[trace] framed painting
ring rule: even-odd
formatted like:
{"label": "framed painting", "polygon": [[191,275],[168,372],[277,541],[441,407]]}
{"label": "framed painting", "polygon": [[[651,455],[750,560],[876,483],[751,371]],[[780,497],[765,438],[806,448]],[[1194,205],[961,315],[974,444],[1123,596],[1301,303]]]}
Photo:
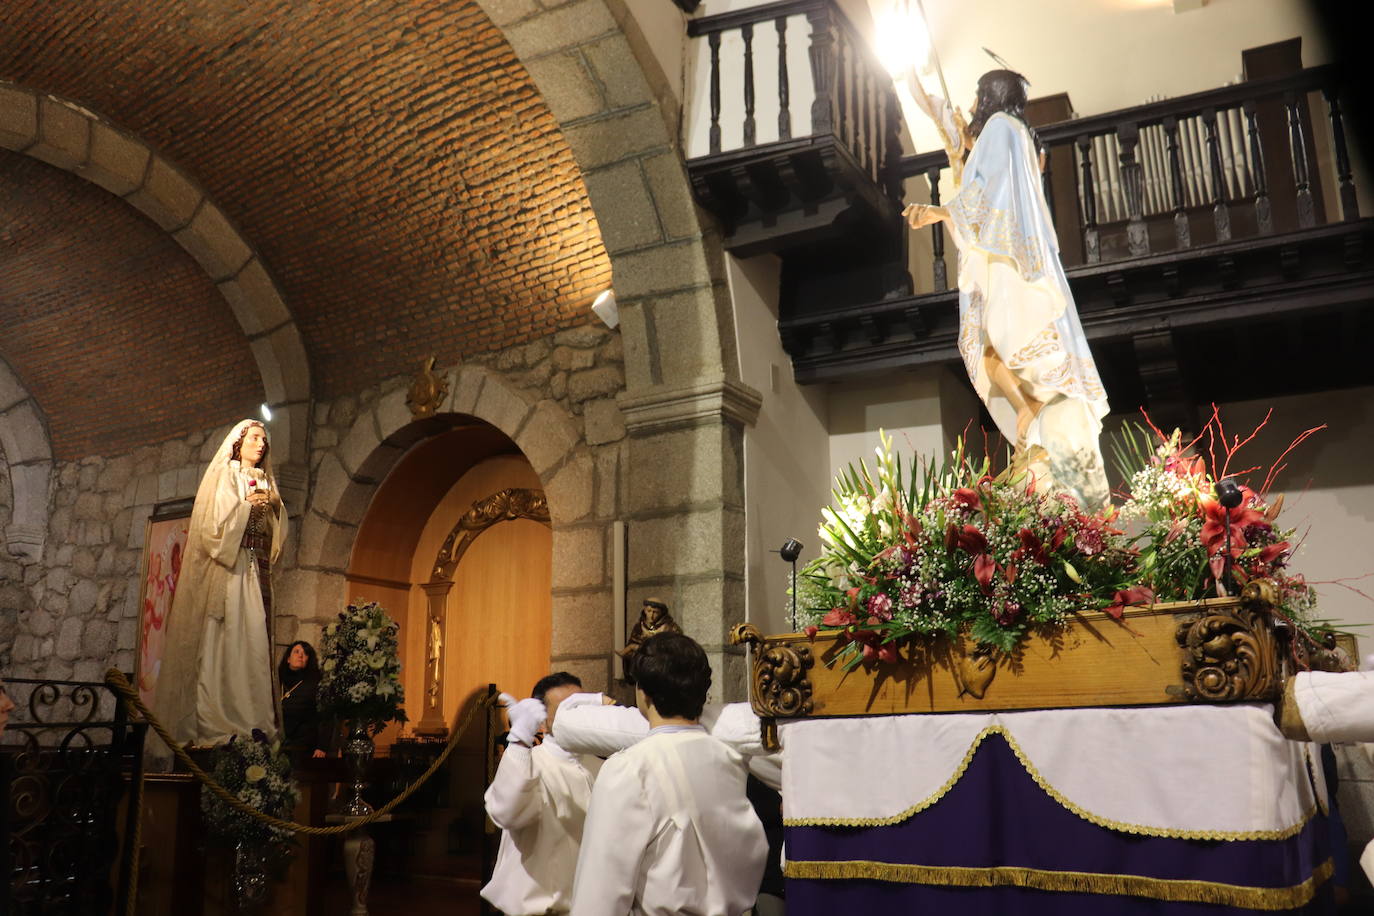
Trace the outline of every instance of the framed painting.
{"label": "framed painting", "polygon": [[186,544],[193,499],[183,499],[156,505],[147,521],[141,568],[135,672],[135,681],[142,699],[151,706],[162,659],[166,626],[176,588]]}

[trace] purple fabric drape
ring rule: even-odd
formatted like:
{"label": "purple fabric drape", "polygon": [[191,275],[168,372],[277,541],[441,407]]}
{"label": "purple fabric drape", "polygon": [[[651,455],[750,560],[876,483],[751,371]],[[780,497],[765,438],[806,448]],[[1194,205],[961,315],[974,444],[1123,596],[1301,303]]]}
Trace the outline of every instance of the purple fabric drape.
{"label": "purple fabric drape", "polygon": [[[788,861],[861,861],[943,867],[1015,867],[1208,882],[1260,888],[1286,888],[1306,882],[1329,856],[1325,818],[1318,813],[1295,836],[1280,840],[1210,841],[1138,836],[1095,825],[1064,808],[1038,786],[999,734],[985,739],[960,780],[934,805],[899,824],[875,828],[787,827],[786,848]],[[1039,914],[1199,914],[1252,913],[1257,911],[1211,904],[1170,902],[1126,895],[1098,895],[1013,887],[968,888],[882,881],[789,878],[787,892],[789,916],[834,915],[837,905],[853,911],[878,913]],[[1331,913],[1330,888],[1323,886],[1301,913]]]}

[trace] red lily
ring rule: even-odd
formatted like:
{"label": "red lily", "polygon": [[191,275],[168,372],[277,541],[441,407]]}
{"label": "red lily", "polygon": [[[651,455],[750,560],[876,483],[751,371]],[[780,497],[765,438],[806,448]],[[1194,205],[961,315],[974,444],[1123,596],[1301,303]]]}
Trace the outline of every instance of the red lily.
{"label": "red lily", "polygon": [[849,610],[845,608],[834,608],[823,617],[822,623],[828,626],[847,626],[857,622],[856,616]]}
{"label": "red lily", "polygon": [[1117,620],[1121,620],[1127,606],[1147,605],[1153,602],[1155,597],[1152,589],[1146,586],[1138,586],[1123,590],[1118,590],[1114,596],[1114,603],[1103,609],[1105,613]]}
{"label": "red lily", "polygon": [[997,563],[988,553],[981,553],[975,556],[973,564],[974,575],[985,595],[991,593],[991,581],[997,570]]}
{"label": "red lily", "polygon": [[[1227,511],[1217,500],[1203,499],[1201,503],[1204,519],[1201,535],[1202,541],[1210,556],[1224,550],[1228,525]],[[1268,526],[1268,521],[1263,514],[1250,507],[1244,505],[1230,511],[1229,523],[1231,555],[1238,558],[1245,546],[1244,530],[1251,525],[1261,525]]]}
{"label": "red lily", "polygon": [[956,533],[957,545],[971,554],[976,555],[987,552],[988,544],[986,537],[980,529],[973,525],[965,525]]}
{"label": "red lily", "polygon": [[1291,545],[1287,541],[1283,541],[1264,547],[1258,557],[1263,564],[1271,564],[1283,554],[1291,549]]}
{"label": "red lily", "polygon": [[1049,562],[1049,557],[1045,550],[1043,542],[1039,536],[1029,528],[1022,528],[1018,534],[1022,547],[1023,555],[1028,554],[1039,564],[1046,566]]}
{"label": "red lily", "polygon": [[982,511],[982,504],[979,496],[973,489],[967,488],[957,488],[952,495],[952,499],[957,507],[978,511]]}

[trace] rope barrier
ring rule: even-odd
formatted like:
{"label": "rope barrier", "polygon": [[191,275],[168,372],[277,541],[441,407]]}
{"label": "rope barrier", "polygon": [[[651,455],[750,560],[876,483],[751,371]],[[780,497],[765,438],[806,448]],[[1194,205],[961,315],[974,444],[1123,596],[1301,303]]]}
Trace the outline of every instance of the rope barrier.
{"label": "rope barrier", "polygon": [[457,723],[445,748],[427,770],[392,799],[372,813],[336,826],[320,827],[302,824],[268,815],[247,804],[228,791],[200,767],[172,737],[165,727],[149,710],[121,671],[112,667],[106,672],[105,682],[122,700],[131,712],[136,711],[199,781],[217,797],[232,808],[276,828],[297,833],[319,836],[336,835],[360,828],[383,817],[410,796],[444,764],[470,725],[478,709],[491,707],[483,696],[468,705]]}

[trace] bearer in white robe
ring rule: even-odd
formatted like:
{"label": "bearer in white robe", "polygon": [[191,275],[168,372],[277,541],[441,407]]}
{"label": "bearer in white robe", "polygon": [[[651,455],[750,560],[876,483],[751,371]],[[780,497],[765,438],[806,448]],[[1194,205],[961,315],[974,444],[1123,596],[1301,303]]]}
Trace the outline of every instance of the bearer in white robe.
{"label": "bearer in white robe", "polygon": [[709,662],[699,645],[681,634],[663,633],[646,640],[634,657],[632,672],[651,727],[648,736],[610,758],[603,766],[594,788],[578,863],[573,916],[739,916],[751,908],[757,895],[767,855],[767,843],[762,826],[745,793],[746,767],[743,756],[706,732],[699,720],[711,677]]}
{"label": "bearer in white robe", "polygon": [[508,916],[567,913],[571,908],[574,873],[588,804],[599,760],[581,758],[561,748],[550,735],[536,745],[535,736],[552,725],[564,700],[582,688],[579,679],[563,671],[540,679],[529,698],[518,702],[503,693],[511,725],[506,749],[484,799],[488,815],[503,831],[492,879],[481,891],[481,896]]}
{"label": "bearer in white robe", "polygon": [[[1374,759],[1374,706],[1374,671],[1328,672],[1311,671],[1299,673],[1288,680],[1280,709],[1280,728],[1285,736],[1295,740],[1309,740],[1317,744],[1356,742],[1362,743],[1364,752]],[[1360,858],[1360,864],[1370,881],[1374,883],[1374,840],[1370,840]]]}

